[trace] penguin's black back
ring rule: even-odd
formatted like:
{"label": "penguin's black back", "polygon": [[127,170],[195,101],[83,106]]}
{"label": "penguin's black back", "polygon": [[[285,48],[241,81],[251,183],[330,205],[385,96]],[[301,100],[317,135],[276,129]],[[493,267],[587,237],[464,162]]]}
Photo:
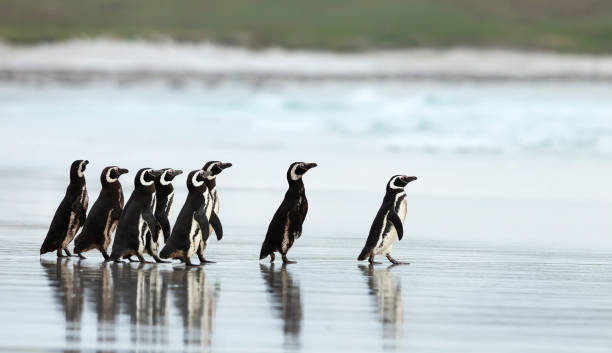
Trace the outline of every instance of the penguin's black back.
{"label": "penguin's black back", "polygon": [[114,184],[119,185],[106,185],[102,188],[98,197],[90,211],[81,232],[75,239],[75,252],[79,252],[91,246],[104,243],[104,232],[110,212],[117,208],[123,208],[124,199],[121,186],[117,180]]}
{"label": "penguin's black back", "polygon": [[41,254],[57,250],[67,235],[68,225],[70,217],[71,209],[72,204],[80,197],[81,190],[80,185],[78,188],[76,185],[70,184],[67,189],[64,197],[60,203],[52,219],[52,221],[45,239],[41,247]]}
{"label": "penguin's black back", "polygon": [[364,260],[367,258],[376,245],[380,237],[382,232],[387,230],[383,230],[383,227],[386,227],[385,216],[388,212],[392,211],[395,212],[395,197],[398,193],[394,191],[387,191],[384,197],[381,205],[372,223],[366,243],[363,249],[358,258],[359,261]]}
{"label": "penguin's black back", "polygon": [[204,208],[204,197],[201,189],[195,189],[190,191],[185,202],[178,215],[170,236],[160,254],[160,257],[165,258],[171,257],[176,251],[187,251],[191,245],[189,237],[191,230],[194,214]]}
{"label": "penguin's black back", "polygon": [[139,243],[139,229],[138,229],[140,217],[144,210],[150,207],[154,197],[154,193],[146,189],[141,189],[135,188],[124,208],[116,230],[115,239],[113,243],[111,258],[114,260],[123,255],[118,253],[126,249],[130,249],[137,250]]}
{"label": "penguin's black back", "polygon": [[[297,218],[300,226],[303,224],[308,210],[308,202],[305,193],[303,182],[299,180],[291,184],[281,204],[275,213],[269,225],[265,240],[262,246],[260,254],[260,259],[264,258],[272,253],[281,249],[283,239],[286,225],[288,227],[289,237],[294,237],[299,238],[300,234],[295,234],[294,230],[299,225],[295,224],[291,224],[293,219]],[[297,212],[297,217],[291,213]],[[294,238],[289,239],[292,242]]]}

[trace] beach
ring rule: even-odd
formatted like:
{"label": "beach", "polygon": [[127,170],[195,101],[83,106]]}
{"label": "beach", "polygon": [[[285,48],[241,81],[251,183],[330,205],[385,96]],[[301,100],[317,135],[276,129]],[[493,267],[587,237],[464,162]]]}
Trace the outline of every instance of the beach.
{"label": "beach", "polygon": [[[562,69],[510,75],[501,71],[455,72],[450,79],[443,69],[410,71],[403,77],[370,56],[350,58],[352,64],[324,53],[309,59],[306,52],[288,59],[253,55],[259,62],[253,70],[240,73],[229,66],[205,66],[190,46],[173,49],[195,61],[185,75],[172,69],[165,46],[142,58],[167,58],[152,68],[137,60],[123,67],[120,59],[109,59],[107,65],[77,55],[69,60],[47,60],[48,68],[35,63],[16,66],[46,47],[10,49],[20,60],[0,59],[0,148],[5,152],[0,162],[0,275],[0,311],[5,319],[0,332],[0,351],[252,351],[574,352],[605,352],[612,342],[609,323],[612,319],[612,239],[609,235],[612,207],[612,124],[610,120],[612,86],[606,78],[606,59],[595,59],[601,64],[580,66],[572,60],[567,67],[583,67],[578,75]],[[218,263],[188,270],[179,264],[103,264],[100,254],[86,253],[87,259],[56,259],[55,254],[37,254],[67,184],[69,164],[77,158],[91,161],[85,172],[91,205],[100,191],[100,172],[108,164],[130,169],[121,179],[126,199],[132,191],[134,174],[143,167],[195,170],[211,159],[234,163],[217,178],[224,238],[210,243],[206,257]],[[256,260],[269,222],[286,191],[286,169],[293,160],[319,163],[303,177],[310,208],[300,237],[288,256],[299,263],[285,267]],[[416,175],[419,179],[406,187],[408,212],[403,240],[395,243],[392,255],[411,264],[391,267],[385,262],[372,268],[356,260],[384,194],[386,181],[394,174]],[[185,174],[175,178],[175,210],[173,220],[186,197]],[[275,66],[274,62],[295,62],[293,71]],[[300,59],[320,65],[310,69],[299,66]],[[126,50],[122,41],[114,46],[117,53]],[[130,53],[144,49],[137,42]]]}

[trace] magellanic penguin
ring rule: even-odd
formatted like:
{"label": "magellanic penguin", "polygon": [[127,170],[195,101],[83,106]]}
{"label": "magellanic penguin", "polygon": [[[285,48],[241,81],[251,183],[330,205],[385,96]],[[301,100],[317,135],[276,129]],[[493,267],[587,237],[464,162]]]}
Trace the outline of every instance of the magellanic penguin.
{"label": "magellanic penguin", "polygon": [[[209,161],[204,165],[202,169],[210,173],[210,175],[206,177],[205,182],[210,198],[205,207],[206,209],[207,218],[210,220],[215,217],[218,219],[219,209],[219,201],[216,189],[216,176],[221,173],[225,169],[231,167],[232,163],[223,163],[219,161]],[[206,260],[203,254],[207,244],[203,238],[197,252],[200,263],[213,262],[213,261]],[[210,235],[214,231],[218,240],[221,240],[223,233],[220,234],[216,232],[211,224],[209,228]],[[217,223],[221,224],[220,219]]]}
{"label": "magellanic penguin", "polygon": [[81,253],[94,249],[98,249],[102,254],[105,260],[109,260],[109,256],[107,250],[111,242],[112,235],[119,221],[124,204],[124,197],[119,178],[122,174],[128,173],[127,169],[120,168],[116,166],[110,166],[103,169],[100,178],[102,188],[99,195],[87,217],[82,230],[76,237],[74,251],[80,258],[85,258]]}
{"label": "magellanic penguin", "polygon": [[400,241],[403,236],[403,223],[405,220],[407,210],[406,201],[406,196],[404,188],[407,184],[418,179],[413,176],[395,175],[388,182],[386,188],[386,192],[381,206],[373,222],[365,245],[358,258],[359,262],[368,258],[371,264],[379,264],[373,260],[376,255],[385,255],[390,262],[394,264],[402,264],[390,256],[393,243],[397,237]]}
{"label": "magellanic penguin", "polygon": [[191,257],[196,251],[201,242],[201,238],[207,239],[210,234],[209,229],[209,221],[207,217],[205,208],[208,196],[207,188],[205,184],[205,179],[210,173],[203,170],[195,170],[188,173],[187,181],[188,195],[172,230],[171,235],[160,253],[160,257],[166,259],[166,258],[181,259],[185,262],[186,266],[194,266],[191,262]]}
{"label": "magellanic penguin", "polygon": [[85,168],[89,162],[86,160],[76,160],[71,164],[70,171],[70,182],[68,186],[64,197],[57,209],[52,220],[49,230],[40,250],[41,255],[47,252],[57,251],[57,257],[63,257],[61,250],[63,249],[67,256],[72,256],[68,249],[68,245],[73,239],[79,229],[85,222],[88,205],[88,197],[84,175]]}
{"label": "magellanic penguin", "polygon": [[270,222],[266,236],[261,248],[260,255],[260,260],[270,255],[272,263],[275,258],[274,252],[278,251],[282,255],[283,263],[295,263],[295,261],[289,261],[286,256],[294,241],[301,236],[302,230],[302,226],[308,210],[308,202],[305,193],[304,184],[301,177],[310,169],[318,165],[315,163],[296,162],[291,164],[287,172],[287,179],[290,187],[286,193],[283,201]]}
{"label": "magellanic penguin", "polygon": [[183,173],[181,170],[177,170],[166,168],[161,170],[161,174],[155,178],[155,194],[156,204],[154,214],[160,226],[156,234],[152,234],[151,232],[147,232],[146,244],[145,249],[150,256],[154,257],[157,262],[164,262],[159,258],[157,254],[169,237],[171,228],[169,221],[169,217],[171,217],[172,208],[174,196],[174,189],[172,184],[173,178]]}
{"label": "magellanic penguin", "polygon": [[118,224],[110,258],[113,261],[119,262],[121,258],[127,258],[135,254],[142,263],[146,262],[142,255],[145,250],[146,242],[146,235],[148,230],[157,235],[159,225],[154,215],[155,205],[155,177],[161,174],[161,170],[154,170],[150,168],[143,168],[138,171],[135,177],[134,183],[135,187],[124,209]]}

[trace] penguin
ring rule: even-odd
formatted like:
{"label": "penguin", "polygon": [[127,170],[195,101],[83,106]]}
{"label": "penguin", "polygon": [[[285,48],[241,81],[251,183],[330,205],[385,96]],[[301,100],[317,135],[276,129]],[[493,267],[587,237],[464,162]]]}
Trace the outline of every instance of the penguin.
{"label": "penguin", "polygon": [[[195,266],[191,262],[191,257],[197,250],[202,238],[206,241],[210,234],[210,223],[206,215],[206,206],[209,201],[209,194],[205,183],[205,179],[210,173],[203,170],[195,170],[188,173],[187,182],[188,194],[184,204],[178,216],[169,238],[164,247],[160,253],[160,257],[164,259],[170,258],[177,259],[182,259],[186,266]],[[220,224],[213,224],[213,228],[216,232],[220,228]]]}
{"label": "penguin", "polygon": [[272,263],[275,259],[274,252],[278,251],[282,255],[283,263],[297,263],[287,259],[287,253],[292,246],[294,241],[301,236],[302,230],[302,226],[308,210],[308,202],[306,198],[302,177],[308,170],[317,166],[316,163],[295,162],[290,165],[287,174],[287,179],[290,187],[286,193],[283,201],[270,222],[265,239],[262,245],[260,253],[260,260],[270,255]]}
{"label": "penguin", "polygon": [[111,242],[112,235],[119,221],[124,204],[124,197],[121,185],[119,181],[119,177],[124,174],[128,173],[128,170],[115,166],[107,166],[101,173],[100,180],[102,187],[100,193],[84,223],[82,230],[76,237],[74,251],[80,258],[86,258],[81,253],[94,249],[98,249],[106,261],[110,259],[107,250]]}
{"label": "penguin", "polygon": [[40,255],[53,251],[57,251],[57,257],[63,257],[61,252],[63,249],[67,256],[73,256],[68,249],[68,245],[72,240],[79,229],[85,222],[88,205],[88,195],[87,193],[84,172],[89,161],[87,160],[76,160],[71,164],[70,171],[70,182],[68,186],[64,197],[57,209],[52,220],[50,227],[40,250]]}
{"label": "penguin", "polygon": [[404,187],[409,183],[418,179],[414,176],[394,175],[387,183],[385,196],[371,227],[365,246],[358,257],[358,261],[369,259],[370,264],[380,264],[374,261],[375,255],[385,255],[390,262],[394,264],[404,264],[391,257],[390,253],[393,243],[397,237],[400,241],[403,236],[403,223],[405,220],[407,210],[406,201],[406,196]]}
{"label": "penguin", "polygon": [[121,258],[128,258],[132,255],[136,255],[141,264],[146,262],[142,255],[145,250],[146,242],[146,235],[149,230],[153,234],[158,234],[159,225],[153,213],[155,209],[155,178],[160,175],[162,171],[149,168],[143,168],[138,171],[135,177],[134,184],[134,190],[125,206],[117,227],[111,254],[109,259],[119,263]]}
{"label": "penguin", "polygon": [[[216,187],[216,176],[221,173],[225,169],[231,167],[232,163],[223,163],[219,161],[209,161],[201,168],[211,174],[204,180],[211,200],[207,203],[206,208],[207,217],[209,220],[213,217],[218,218],[219,210],[219,202]],[[215,262],[204,259],[203,253],[206,248],[206,242],[202,239],[197,251],[197,253],[200,263],[213,263]],[[220,234],[215,231],[218,240],[221,240],[223,233]],[[210,235],[214,230],[212,224],[209,228]]]}
{"label": "penguin", "polygon": [[165,263],[157,255],[163,245],[170,235],[170,226],[169,219],[171,215],[174,196],[174,189],[171,181],[177,176],[183,173],[181,170],[176,170],[169,168],[161,169],[161,174],[155,178],[155,193],[156,205],[154,213],[156,219],[160,226],[156,234],[147,231],[145,251],[159,263]]}

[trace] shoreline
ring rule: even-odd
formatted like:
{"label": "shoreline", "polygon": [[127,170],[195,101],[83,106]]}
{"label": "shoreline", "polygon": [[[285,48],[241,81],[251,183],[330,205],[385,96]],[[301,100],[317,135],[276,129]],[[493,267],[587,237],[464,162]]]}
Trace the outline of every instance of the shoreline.
{"label": "shoreline", "polygon": [[190,44],[171,42],[155,42],[139,40],[100,39],[79,39],[23,46],[0,42],[0,81],[42,80],[77,81],[97,80],[110,78],[125,81],[149,79],[190,80],[214,81],[232,79],[260,81],[277,80],[429,80],[455,81],[468,80],[485,81],[516,80],[520,81],[583,80],[612,81],[612,56],[583,55],[536,51],[531,52],[500,49],[474,49],[470,48],[389,50],[357,53],[341,53],[273,48],[254,50],[238,47],[221,46],[208,43]]}

